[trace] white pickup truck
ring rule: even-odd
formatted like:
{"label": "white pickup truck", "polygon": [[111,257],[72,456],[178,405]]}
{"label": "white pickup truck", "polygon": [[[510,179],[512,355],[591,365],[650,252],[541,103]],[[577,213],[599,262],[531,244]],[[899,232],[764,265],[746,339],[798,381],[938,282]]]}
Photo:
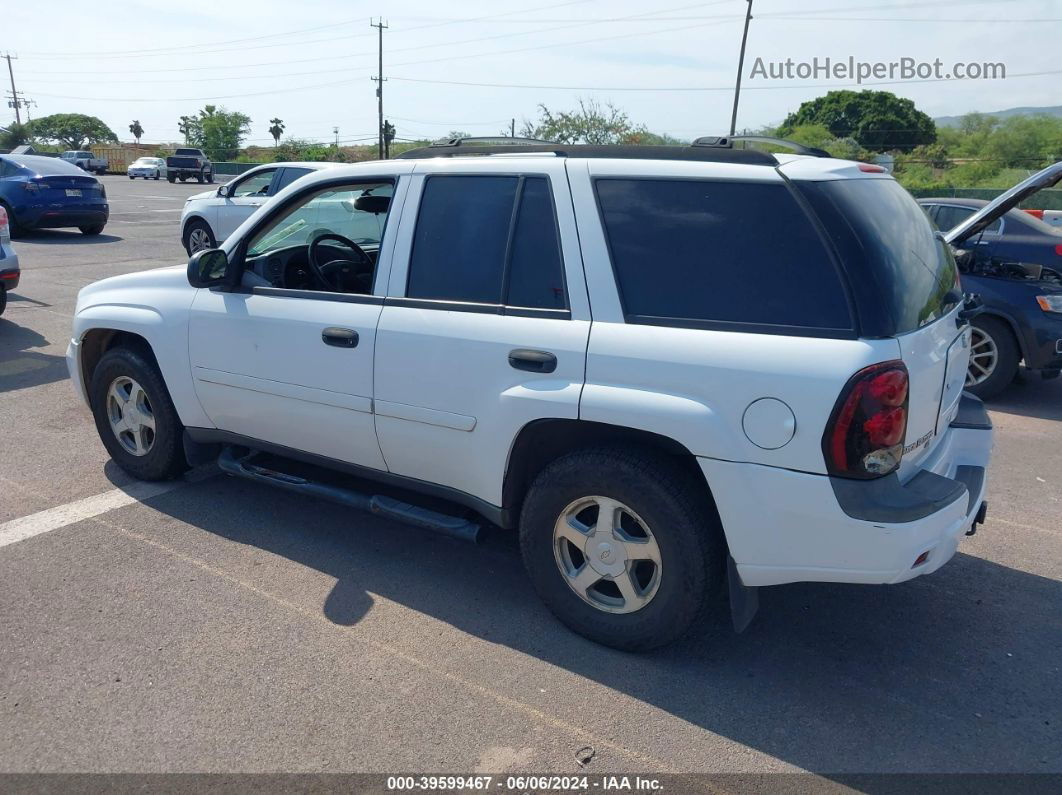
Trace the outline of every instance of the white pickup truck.
{"label": "white pickup truck", "polygon": [[[963,301],[953,255],[910,195],[877,166],[805,155],[771,155],[708,139],[689,147],[478,146],[462,140],[385,160],[318,171],[283,189],[228,236],[222,248],[199,251],[183,266],[108,278],[80,291],[68,357],[72,381],[93,412],[100,437],[117,464],[142,479],[172,478],[192,464],[216,459],[226,472],[459,536],[474,537],[478,521],[517,529],[530,583],[553,612],[572,629],[607,645],[638,651],[675,640],[728,592],[735,624],[742,628],[755,611],[757,587],[800,581],[898,583],[939,569],[983,520],[992,426],[980,401],[964,393],[974,301]],[[376,494],[341,485],[325,471],[347,472],[380,484]],[[432,497],[433,511],[417,504],[411,493]]]}
{"label": "white pickup truck", "polygon": [[70,150],[62,153],[60,158],[86,171],[100,175],[105,175],[109,166],[109,162],[107,158],[98,158],[91,151],[83,150]]}

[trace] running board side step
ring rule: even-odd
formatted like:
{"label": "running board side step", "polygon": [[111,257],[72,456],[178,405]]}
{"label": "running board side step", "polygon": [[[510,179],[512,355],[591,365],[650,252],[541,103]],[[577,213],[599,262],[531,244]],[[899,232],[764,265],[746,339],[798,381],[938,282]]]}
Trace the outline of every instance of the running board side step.
{"label": "running board side step", "polygon": [[464,518],[450,516],[425,508],[412,505],[384,495],[370,495],[356,490],[318,482],[254,464],[252,460],[257,454],[254,450],[238,458],[232,446],[224,446],[218,459],[218,467],[227,474],[270,485],[298,494],[327,500],[393,520],[473,543],[477,542],[480,526]]}

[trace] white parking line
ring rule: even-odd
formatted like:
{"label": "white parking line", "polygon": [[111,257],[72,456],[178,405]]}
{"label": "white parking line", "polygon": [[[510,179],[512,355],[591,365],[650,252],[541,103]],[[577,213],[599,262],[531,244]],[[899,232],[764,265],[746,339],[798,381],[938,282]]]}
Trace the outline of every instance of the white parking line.
{"label": "white parking line", "polygon": [[196,470],[184,479],[157,483],[137,482],[126,487],[116,489],[8,521],[0,525],[0,547],[12,544],[77,523],[138,502],[152,498],[213,475],[215,472]]}

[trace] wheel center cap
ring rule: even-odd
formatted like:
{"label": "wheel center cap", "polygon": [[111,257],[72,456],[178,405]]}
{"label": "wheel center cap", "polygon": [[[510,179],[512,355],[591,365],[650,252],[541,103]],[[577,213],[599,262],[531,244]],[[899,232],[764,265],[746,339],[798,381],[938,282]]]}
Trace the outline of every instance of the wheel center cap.
{"label": "wheel center cap", "polygon": [[613,540],[599,540],[592,537],[588,542],[584,551],[585,556],[591,567],[599,574],[612,577],[616,576],[624,571],[626,564],[626,555],[623,546]]}

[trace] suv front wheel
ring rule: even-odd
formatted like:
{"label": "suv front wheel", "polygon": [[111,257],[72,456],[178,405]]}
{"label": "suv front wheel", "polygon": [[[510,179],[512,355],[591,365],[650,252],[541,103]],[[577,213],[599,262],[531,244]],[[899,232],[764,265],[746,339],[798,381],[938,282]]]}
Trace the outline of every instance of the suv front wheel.
{"label": "suv front wheel", "polygon": [[682,636],[703,614],[711,596],[721,594],[725,555],[721,529],[708,503],[706,489],[666,455],[634,452],[621,448],[601,448],[569,454],[551,463],[539,474],[526,495],[520,518],[520,541],[523,558],[534,587],[551,611],[572,630],[606,646],[638,652],[666,644]]}
{"label": "suv front wheel", "polygon": [[92,376],[90,391],[90,403],[100,438],[113,460],[128,473],[141,480],[163,480],[177,476],[187,468],[183,447],[183,429],[164,382],[156,366],[138,349],[118,347],[110,350],[102,357]]}

